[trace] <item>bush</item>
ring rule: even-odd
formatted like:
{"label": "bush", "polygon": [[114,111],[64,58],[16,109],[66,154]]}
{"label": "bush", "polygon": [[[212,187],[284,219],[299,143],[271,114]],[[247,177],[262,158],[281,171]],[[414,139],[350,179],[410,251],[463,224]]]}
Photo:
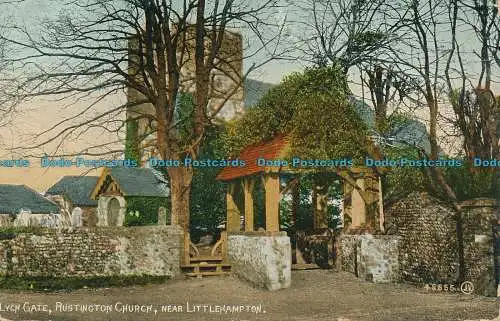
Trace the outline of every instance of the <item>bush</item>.
{"label": "bush", "polygon": [[493,179],[494,171],[488,170],[485,168],[471,168],[471,164],[469,162],[465,162],[465,166],[461,167],[446,168],[445,177],[447,182],[453,189],[459,201],[482,197],[493,197]]}
{"label": "bush", "polygon": [[167,223],[170,219],[169,211],[170,207],[169,204],[168,199],[160,197],[126,197],[127,207],[127,212],[125,218],[124,226],[133,226],[156,225],[158,224],[158,209],[161,207],[165,207],[167,210]]}

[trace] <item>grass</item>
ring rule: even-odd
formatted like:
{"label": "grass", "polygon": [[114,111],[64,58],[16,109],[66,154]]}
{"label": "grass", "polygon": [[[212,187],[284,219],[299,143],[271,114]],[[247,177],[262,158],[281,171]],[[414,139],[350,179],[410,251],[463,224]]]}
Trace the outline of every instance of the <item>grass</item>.
{"label": "grass", "polygon": [[62,290],[71,291],[84,288],[125,287],[135,285],[156,284],[163,283],[170,279],[170,277],[164,276],[156,276],[139,275],[135,276],[113,276],[91,277],[18,277],[0,276],[0,289],[28,290],[33,291],[53,292]]}

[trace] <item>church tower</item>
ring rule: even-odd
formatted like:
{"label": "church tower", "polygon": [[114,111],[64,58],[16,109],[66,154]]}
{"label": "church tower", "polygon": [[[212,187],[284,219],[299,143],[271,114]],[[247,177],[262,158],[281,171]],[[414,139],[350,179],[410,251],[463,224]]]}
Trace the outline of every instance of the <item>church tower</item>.
{"label": "church tower", "polygon": [[[208,113],[213,111],[221,104],[225,105],[216,116],[220,119],[228,120],[243,112],[244,102],[243,77],[243,50],[242,37],[240,33],[226,30],[218,56],[215,60],[215,67],[210,74]],[[128,87],[127,92],[127,101],[129,105],[127,109],[126,148],[126,158],[135,158],[143,165],[147,159],[156,155],[155,148],[156,134],[155,129],[156,123],[145,117],[138,118],[145,115],[155,115],[155,107],[149,103],[139,103],[145,98],[138,90]],[[185,30],[186,39],[182,45],[184,49],[179,49],[177,53],[178,60],[182,60],[180,76],[180,89],[179,96],[187,94],[195,95],[195,25],[190,25]],[[137,69],[139,58],[137,54],[139,46],[139,39],[135,37],[129,39],[129,62],[128,73],[141,80],[141,73]],[[210,41],[207,36],[206,45],[206,55],[209,55]]]}

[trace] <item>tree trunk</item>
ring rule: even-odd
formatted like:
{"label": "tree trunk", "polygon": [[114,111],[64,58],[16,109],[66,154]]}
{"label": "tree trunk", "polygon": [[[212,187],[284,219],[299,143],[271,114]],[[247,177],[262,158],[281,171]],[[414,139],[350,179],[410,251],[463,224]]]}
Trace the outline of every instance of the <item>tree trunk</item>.
{"label": "tree trunk", "polygon": [[189,232],[190,210],[190,201],[193,172],[191,168],[181,167],[177,167],[175,168],[169,168],[168,172],[170,180],[171,194],[171,215],[172,219],[171,224],[176,224],[181,226],[185,232]]}
{"label": "tree trunk", "polygon": [[314,224],[313,228],[316,229],[328,228],[328,222],[327,218],[328,212],[328,203],[327,205],[328,197],[327,198],[328,187],[325,185],[316,185],[313,187],[314,191],[314,199],[313,197],[314,203],[313,202],[314,210],[314,221],[313,219]]}
{"label": "tree trunk", "polygon": [[375,110],[375,125],[378,132],[384,134],[386,124],[387,116],[387,95],[389,95],[389,92],[384,90],[386,86],[386,82],[390,79],[383,80],[383,69],[378,65],[374,67],[374,72],[369,74],[370,78],[370,89],[372,93],[372,99],[374,104]]}
{"label": "tree trunk", "polygon": [[[493,176],[493,193],[494,193],[493,197],[495,197],[496,201],[496,205],[495,210],[496,220],[500,220],[500,170],[496,170],[494,175]],[[500,96],[498,96],[497,99],[497,105],[495,111],[496,138],[496,144],[500,143],[499,141],[500,137]],[[495,158],[497,158],[500,156],[497,151]]]}
{"label": "tree trunk", "polygon": [[432,94],[428,101],[427,101],[429,108],[430,115],[429,138],[431,150],[431,159],[436,159],[438,158],[439,150],[439,146],[437,140],[437,125],[438,109],[437,102],[433,96]]}

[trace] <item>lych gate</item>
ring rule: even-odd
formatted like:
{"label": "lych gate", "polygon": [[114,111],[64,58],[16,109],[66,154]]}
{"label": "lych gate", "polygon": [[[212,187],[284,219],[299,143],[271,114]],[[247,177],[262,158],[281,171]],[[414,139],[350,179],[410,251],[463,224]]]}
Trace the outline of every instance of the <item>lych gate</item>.
{"label": "lych gate", "polygon": [[[267,233],[280,232],[280,201],[286,193],[291,192],[292,198],[292,204],[291,225],[295,226],[299,201],[299,173],[303,170],[286,166],[259,166],[258,160],[281,160],[286,158],[290,150],[290,143],[284,135],[279,135],[269,141],[248,146],[241,153],[238,158],[246,163],[246,167],[225,167],[216,178],[228,183],[226,199],[227,203],[227,216],[226,229],[227,233],[242,232],[254,232],[256,228]],[[349,168],[345,167],[336,172],[345,183],[343,193],[343,222],[351,222],[344,225],[344,231],[374,230],[383,229],[383,210],[381,204],[380,181],[378,176],[372,170],[365,168]],[[326,214],[327,199],[324,192],[317,190],[313,190],[313,231],[288,231],[292,240],[292,260],[297,268],[319,265],[323,267],[331,267],[335,258],[335,241],[334,236],[328,226]],[[264,193],[264,214],[262,226],[258,227],[255,221],[256,214],[255,209],[254,191],[256,185],[262,185]],[[311,253],[314,243],[318,244],[328,252],[320,255],[330,263],[318,262],[318,253]],[[280,165],[278,161],[270,165]]]}

